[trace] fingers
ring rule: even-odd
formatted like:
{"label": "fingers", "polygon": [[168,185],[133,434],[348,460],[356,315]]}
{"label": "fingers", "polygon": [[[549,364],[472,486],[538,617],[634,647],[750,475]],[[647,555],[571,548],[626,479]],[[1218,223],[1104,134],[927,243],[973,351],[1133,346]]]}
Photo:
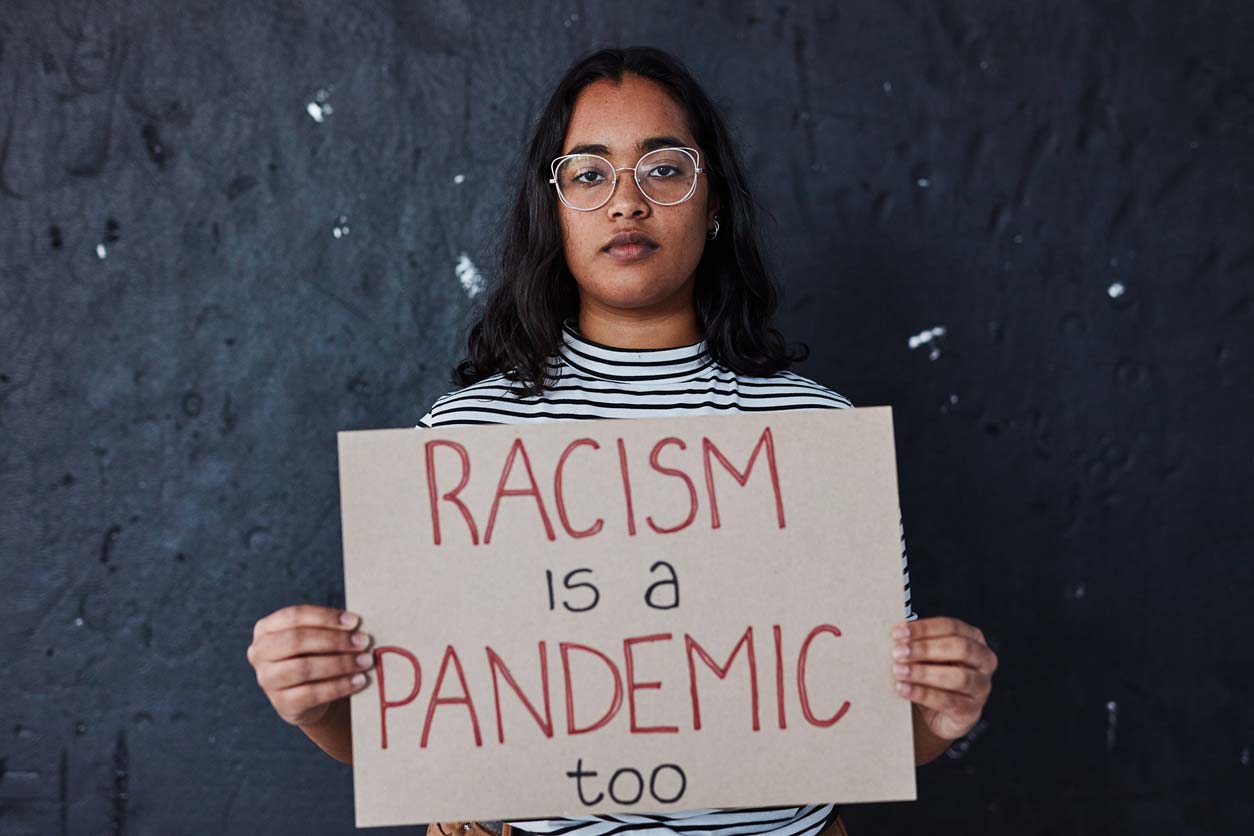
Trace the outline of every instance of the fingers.
{"label": "fingers", "polygon": [[295,605],[278,610],[255,623],[252,642],[247,649],[247,658],[256,671],[257,681],[280,716],[289,723],[298,724],[317,722],[327,714],[330,704],[365,688],[369,680],[364,671],[373,666],[372,654],[366,652],[371,643],[371,636],[359,630],[361,619],[357,614],[334,608],[311,605]]}
{"label": "fingers", "polygon": [[371,636],[361,631],[349,632],[345,630],[316,627],[295,627],[275,632],[261,634],[249,648],[248,659],[254,666],[266,662],[273,662],[298,656],[315,654],[357,653],[365,650],[370,644]]}
{"label": "fingers", "polygon": [[264,663],[257,668],[257,680],[265,691],[277,691],[317,681],[348,675],[368,669],[373,665],[373,656],[367,652],[354,655],[340,654],[305,656]]}
{"label": "fingers", "polygon": [[981,705],[978,699],[952,691],[934,688],[914,683],[898,683],[898,691],[911,702],[933,709],[940,714],[957,721],[970,717],[978,717]]}
{"label": "fingers", "polygon": [[991,681],[989,676],[973,668],[959,665],[937,664],[923,664],[903,665],[899,663],[893,666],[894,677],[901,683],[913,683],[937,689],[951,691],[977,698],[985,698],[991,690]]}
{"label": "fingers", "polygon": [[[893,637],[902,640],[912,640],[920,638],[931,638],[952,635],[963,636],[985,644],[984,634],[979,629],[959,619],[945,616],[922,618],[912,621],[899,622],[894,628]],[[904,629],[904,632],[900,634],[896,631]]]}
{"label": "fingers", "polygon": [[892,655],[897,662],[929,661],[958,663],[973,666],[983,674],[991,675],[998,666],[997,656],[988,645],[981,630],[957,618],[940,616],[898,623],[892,632],[897,641]]}
{"label": "fingers", "polygon": [[982,642],[965,636],[950,635],[939,638],[925,639],[913,639],[908,642],[898,643],[893,652],[894,659],[901,663],[911,663],[919,661],[944,662],[957,663],[970,666],[986,674],[991,674],[997,667],[996,654]]}
{"label": "fingers", "polygon": [[350,675],[304,684],[274,692],[270,697],[275,709],[283,719],[290,723],[298,723],[312,711],[320,706],[350,695],[366,686],[367,676],[361,672]]}
{"label": "fingers", "polygon": [[254,626],[254,640],[267,633],[298,627],[318,627],[326,629],[350,630],[356,627],[362,619],[357,614],[334,608],[304,604],[282,608],[259,620]]}

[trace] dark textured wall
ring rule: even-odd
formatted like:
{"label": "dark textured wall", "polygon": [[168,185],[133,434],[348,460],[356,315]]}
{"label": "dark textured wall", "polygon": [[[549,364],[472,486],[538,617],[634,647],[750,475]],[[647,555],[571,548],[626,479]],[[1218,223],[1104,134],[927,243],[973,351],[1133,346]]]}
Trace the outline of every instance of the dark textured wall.
{"label": "dark textured wall", "polygon": [[953,614],[983,628],[1002,661],[983,722],[921,774],[917,803],[846,807],[852,833],[1249,833],[1253,810],[1250,638],[1254,281],[1254,4],[1246,2],[1058,2],[358,3],[62,2],[3,0],[0,33],[0,566],[4,627],[0,692],[0,834],[301,834],[351,831],[351,774],[274,716],[243,657],[255,619],[288,602],[342,600],[335,431],[411,425],[444,390],[473,306],[514,159],[547,89],[574,56],[593,45],[646,42],[677,52],[728,112],[771,225],[765,232],[787,293],[780,324],[816,350],[802,370],[864,405],[893,404],[915,608],[923,615]]}

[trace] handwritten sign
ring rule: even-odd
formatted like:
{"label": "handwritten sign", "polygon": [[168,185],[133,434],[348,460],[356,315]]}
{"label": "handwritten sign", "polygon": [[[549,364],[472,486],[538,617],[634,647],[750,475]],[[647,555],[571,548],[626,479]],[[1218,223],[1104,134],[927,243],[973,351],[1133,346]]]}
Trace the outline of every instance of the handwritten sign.
{"label": "handwritten sign", "polygon": [[892,689],[890,628],[904,617],[896,474],[890,407],[342,432],[338,434],[347,605],[376,639],[371,684],[351,700],[357,826],[456,820],[506,820],[596,813],[915,799],[911,706]]}

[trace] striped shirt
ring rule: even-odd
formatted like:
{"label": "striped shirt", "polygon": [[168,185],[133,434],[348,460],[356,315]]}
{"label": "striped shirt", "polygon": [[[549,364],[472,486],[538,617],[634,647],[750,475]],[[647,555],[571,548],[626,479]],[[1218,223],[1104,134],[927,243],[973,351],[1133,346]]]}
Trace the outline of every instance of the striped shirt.
{"label": "striped shirt", "polygon": [[[521,397],[510,389],[517,386],[499,373],[439,397],[416,425],[423,428],[475,424],[505,424],[562,420],[676,416],[778,410],[853,407],[848,399],[823,385],[786,369],[767,377],[743,376],[714,362],[704,340],[681,347],[661,349],[626,349],[598,344],[580,335],[574,317],[563,321],[561,343],[547,364],[553,381],[538,395]],[[621,813],[509,822],[518,830],[555,836],[609,836],[629,831],[632,836],[814,836],[836,820],[840,806],[830,803],[748,808],[711,808],[668,813]],[[906,621],[918,619],[912,608],[904,535],[899,513]]]}

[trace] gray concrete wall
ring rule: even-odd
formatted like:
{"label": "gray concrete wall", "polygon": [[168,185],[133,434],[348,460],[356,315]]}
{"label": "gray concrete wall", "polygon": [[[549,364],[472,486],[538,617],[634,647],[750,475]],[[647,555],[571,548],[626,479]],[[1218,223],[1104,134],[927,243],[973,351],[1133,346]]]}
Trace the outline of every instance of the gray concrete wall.
{"label": "gray concrete wall", "polygon": [[256,618],[286,603],[342,601],[335,431],[411,425],[443,391],[474,305],[469,278],[493,278],[487,248],[528,123],[571,58],[594,45],[652,43],[683,57],[732,120],[770,224],[771,255],[787,290],[781,326],[816,351],[802,370],[863,405],[893,404],[915,610],[961,617],[983,628],[1003,662],[982,724],[921,774],[918,803],[847,807],[850,832],[1242,833],[1251,822],[1250,600],[1254,241],[1254,6],[1246,2],[908,2],[198,3],[5,0],[0,20],[0,579],[4,616],[0,710],[0,834],[336,834],[351,830],[351,776],[270,710],[243,655]]}

